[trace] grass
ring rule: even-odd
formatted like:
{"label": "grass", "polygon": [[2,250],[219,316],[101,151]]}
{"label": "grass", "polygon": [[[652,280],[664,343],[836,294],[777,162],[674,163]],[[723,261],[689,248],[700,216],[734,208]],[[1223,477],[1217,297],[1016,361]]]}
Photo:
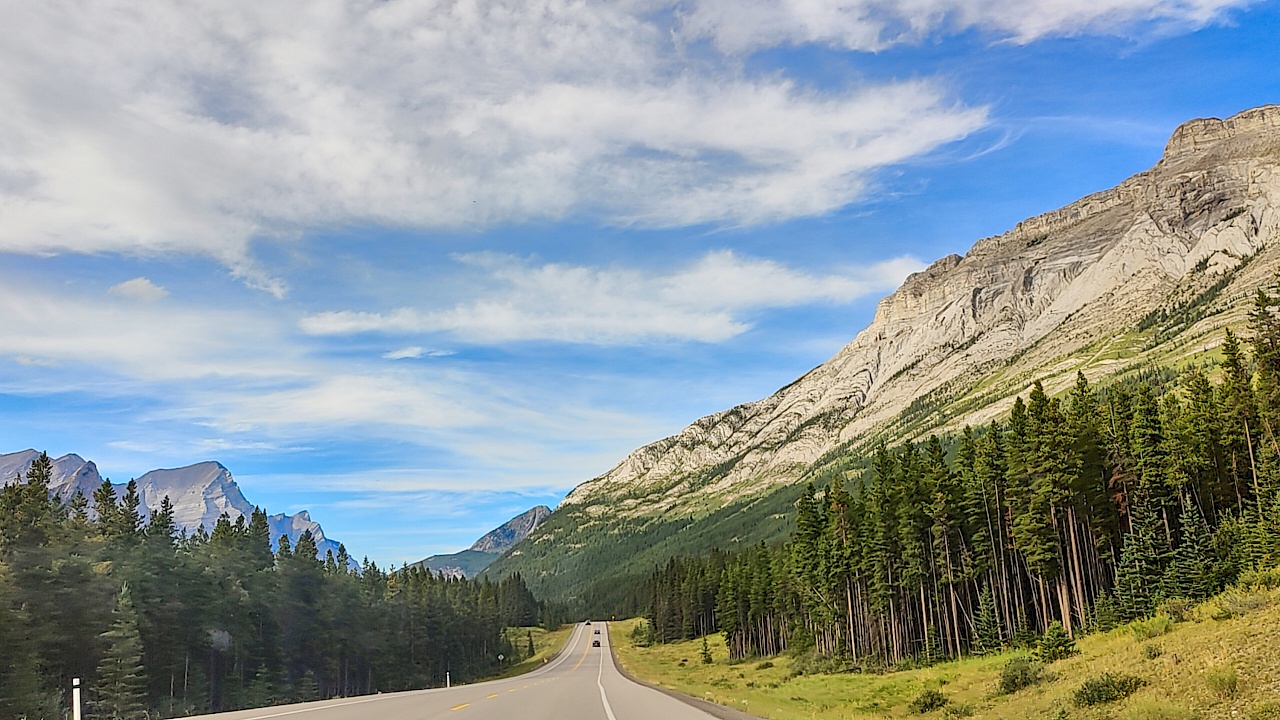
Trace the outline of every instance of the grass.
{"label": "grass", "polygon": [[[640,678],[773,720],[848,720],[919,717],[911,703],[926,695],[946,697],[946,707],[928,712],[927,717],[963,716],[1006,719],[1071,717],[1083,720],[1280,720],[1280,615],[1280,590],[1257,590],[1243,603],[1238,592],[1228,603],[1234,612],[1224,619],[1216,600],[1187,612],[1188,621],[1160,627],[1160,652],[1152,658],[1151,641],[1137,639],[1147,633],[1127,624],[1107,633],[1079,637],[1077,644],[1080,654],[1054,663],[1048,676],[1031,686],[1006,695],[996,694],[1003,669],[1018,653],[969,658],[925,668],[878,674],[792,675],[794,659],[785,655],[731,663],[718,635],[708,638],[714,663],[700,663],[701,640],[644,648],[633,646],[626,635],[637,620],[615,623],[612,635],[618,656],[627,670]],[[1073,695],[1089,680],[1107,674],[1137,676],[1145,683],[1127,698],[1094,706],[1076,707]]]}
{"label": "grass", "polygon": [[562,626],[556,630],[548,631],[540,627],[521,627],[508,629],[510,635],[523,649],[527,641],[528,633],[532,633],[535,651],[533,656],[509,667],[499,674],[484,679],[488,680],[516,676],[533,670],[554,658],[562,649],[575,626],[571,624]]}

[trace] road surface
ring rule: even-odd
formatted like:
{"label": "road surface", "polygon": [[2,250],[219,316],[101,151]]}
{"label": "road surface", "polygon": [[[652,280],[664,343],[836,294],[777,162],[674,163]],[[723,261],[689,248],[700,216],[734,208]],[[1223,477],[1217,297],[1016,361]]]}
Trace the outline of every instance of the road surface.
{"label": "road surface", "polygon": [[[637,684],[620,674],[612,658],[607,623],[578,624],[559,657],[535,671],[512,678],[454,687],[357,697],[200,716],[211,720],[434,720],[712,720],[712,716],[654,689]],[[592,640],[599,640],[602,647],[592,647]]]}

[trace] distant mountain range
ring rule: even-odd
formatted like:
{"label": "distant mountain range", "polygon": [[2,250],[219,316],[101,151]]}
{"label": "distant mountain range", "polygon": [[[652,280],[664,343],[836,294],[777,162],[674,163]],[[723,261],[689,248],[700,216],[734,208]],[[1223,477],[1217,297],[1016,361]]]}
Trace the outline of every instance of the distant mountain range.
{"label": "distant mountain range", "polygon": [[[255,507],[244,496],[228,469],[218,462],[207,461],[180,468],[152,470],[135,479],[145,517],[157,510],[167,495],[173,507],[175,525],[190,534],[202,527],[211,532],[222,514],[226,513],[233,522],[240,517],[248,519]],[[74,453],[53,459],[53,474],[50,490],[67,501],[78,491],[88,499],[103,482],[96,465]],[[279,538],[284,534],[294,545],[304,532],[309,530],[316,542],[319,557],[323,558],[327,552],[338,553],[339,543],[326,537],[321,526],[304,510],[292,515],[278,514],[268,516],[273,550],[277,547]],[[28,467],[41,455],[39,451],[29,449],[0,456],[0,487],[26,475]],[[118,497],[123,492],[126,484],[112,483]]]}
{"label": "distant mountain range", "polygon": [[[839,477],[856,483],[869,450],[881,439],[891,444],[983,424],[1007,414],[1015,398],[1038,379],[1051,395],[1066,391],[1081,371],[1092,383],[1135,378],[1154,369],[1213,362],[1226,325],[1243,329],[1257,289],[1275,286],[1280,267],[1280,108],[1270,104],[1229,117],[1192,120],[1175,129],[1158,164],[1116,186],[1020,223],[1003,234],[978,240],[963,257],[951,254],[912,276],[879,303],[873,322],[832,358],[769,396],[699,419],[677,434],[635,450],[607,473],[579,485],[535,532],[487,570],[494,577],[519,570],[541,598],[567,597],[619,575],[645,574],[669,557],[780,539],[789,534],[796,498],[808,479],[820,483]],[[1053,183],[1052,177],[1027,177],[1026,182]]]}
{"label": "distant mountain range", "polygon": [[451,577],[474,577],[496,560],[505,552],[533,532],[553,512],[549,507],[540,505],[517,516],[478,539],[469,549],[455,553],[430,556],[412,565],[438,573]]}

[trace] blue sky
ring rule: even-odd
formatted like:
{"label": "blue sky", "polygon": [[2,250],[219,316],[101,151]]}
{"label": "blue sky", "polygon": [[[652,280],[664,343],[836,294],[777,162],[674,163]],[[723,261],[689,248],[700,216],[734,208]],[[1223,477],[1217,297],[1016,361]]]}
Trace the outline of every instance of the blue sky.
{"label": "blue sky", "polygon": [[1178,123],[1280,101],[1280,9],[1275,2],[1122,0],[758,2],[751,0],[507,2],[51,2],[7,8],[0,34],[0,424],[0,452],[31,447],[92,458],[112,480],[213,458],[229,466],[250,499],[274,512],[305,509],[356,554],[392,564],[459,549],[493,526],[536,503],[555,504],[573,486],[605,471],[636,447],[674,432],[703,415],[764,396],[831,356],[871,320],[877,300],[932,260],[1152,166]]}

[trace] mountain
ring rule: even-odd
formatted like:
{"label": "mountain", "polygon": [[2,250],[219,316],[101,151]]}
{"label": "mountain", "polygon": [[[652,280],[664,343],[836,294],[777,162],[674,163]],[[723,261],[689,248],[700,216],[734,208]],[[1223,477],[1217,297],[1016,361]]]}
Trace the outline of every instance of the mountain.
{"label": "mountain", "polygon": [[[159,508],[165,496],[169,497],[173,507],[175,526],[190,533],[202,527],[211,532],[222,514],[226,513],[233,522],[240,517],[248,519],[255,507],[244,496],[229,470],[219,462],[207,461],[179,468],[151,470],[135,480],[145,518]],[[53,460],[53,472],[50,485],[51,492],[68,501],[78,490],[88,498],[103,482],[95,464],[73,453]],[[339,543],[325,537],[321,527],[305,510],[293,515],[277,514],[268,517],[273,549],[277,548],[280,535],[287,535],[294,544],[307,529],[313,533],[321,559],[330,550],[337,556]],[[40,451],[28,450],[0,455],[0,485],[6,485],[25,475],[32,462],[40,456]],[[125,484],[112,484],[118,497],[124,490]]]}
{"label": "mountain", "polygon": [[211,531],[222,513],[226,512],[233,521],[240,516],[249,517],[255,508],[244,497],[228,469],[219,463],[208,461],[180,468],[152,470],[136,479],[138,492],[149,513],[158,509],[164,497],[168,496],[174,507],[174,522],[179,527],[192,531],[202,526]]}
{"label": "mountain", "polygon": [[606,474],[579,485],[537,531],[486,571],[495,575],[519,570],[534,589],[550,596],[571,595],[614,574],[643,572],[671,554],[782,537],[798,482],[837,476],[856,478],[862,452],[878,439],[898,441],[983,423],[1007,411],[1015,397],[1040,378],[1050,393],[1064,390],[1080,370],[1093,381],[1203,360],[1221,340],[1223,325],[1241,326],[1256,289],[1275,282],[1280,264],[1280,106],[1269,105],[1225,119],[1196,119],[1176,128],[1156,166],[1112,188],[1021,223],[1005,233],[977,241],[966,255],[941,258],[879,303],[873,322],[836,356],[770,396],[700,419],[676,435],[639,448]]}
{"label": "mountain", "polygon": [[476,552],[499,553],[504,552],[526,537],[551,514],[551,510],[548,506],[539,505],[515,517],[478,539],[468,550]]}
{"label": "mountain", "polygon": [[515,517],[481,537],[469,549],[450,554],[433,555],[413,565],[452,577],[473,577],[481,572],[507,550],[525,538],[539,526],[552,512],[550,508],[539,505]]}
{"label": "mountain", "polygon": [[[102,479],[95,464],[74,454],[68,454],[53,460],[53,474],[51,480],[51,491],[68,500],[78,490],[87,497],[102,484]],[[24,477],[32,462],[42,454],[32,448],[24,451],[0,455],[0,486],[11,484],[17,477]]]}

